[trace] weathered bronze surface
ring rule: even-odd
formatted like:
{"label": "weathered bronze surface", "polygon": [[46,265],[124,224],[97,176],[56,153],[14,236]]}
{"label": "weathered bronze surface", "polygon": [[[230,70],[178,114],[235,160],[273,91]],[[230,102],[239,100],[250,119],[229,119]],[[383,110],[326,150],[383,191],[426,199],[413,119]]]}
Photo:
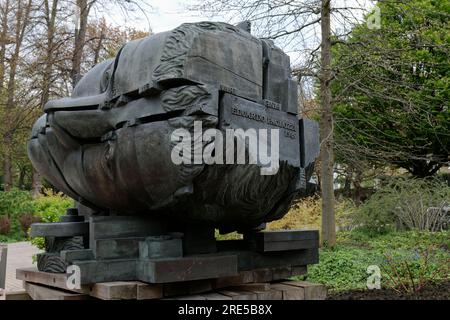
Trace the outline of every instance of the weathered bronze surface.
{"label": "weathered bronze surface", "polygon": [[[45,114],[35,123],[28,146],[30,158],[34,166],[47,180],[83,205],[92,209],[93,214],[146,216],[179,223],[197,221],[228,231],[252,229],[265,222],[281,218],[286,213],[293,198],[305,191],[318,150],[317,124],[305,119],[299,120],[297,114],[297,86],[290,74],[289,57],[268,40],[258,39],[245,30],[225,23],[202,22],[182,25],[171,31],[161,33],[127,43],[113,59],[102,62],[89,71],[77,84],[71,97],[50,101],[45,107]],[[195,121],[202,121],[202,132],[215,127],[223,132],[227,129],[279,129],[280,135],[279,171],[273,175],[261,175],[261,164],[174,164],[170,157],[175,143],[171,140],[172,131],[181,128],[193,133]],[[203,147],[216,142],[203,140]]]}

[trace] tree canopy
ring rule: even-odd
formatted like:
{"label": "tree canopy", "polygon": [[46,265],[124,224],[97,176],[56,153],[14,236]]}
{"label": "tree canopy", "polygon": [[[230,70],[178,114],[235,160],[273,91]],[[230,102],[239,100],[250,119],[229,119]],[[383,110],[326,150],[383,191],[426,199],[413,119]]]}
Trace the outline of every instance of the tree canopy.
{"label": "tree canopy", "polygon": [[449,21],[450,1],[411,0],[406,2],[379,2],[381,17],[381,27],[377,29],[371,28],[364,23],[355,27],[345,41],[338,41],[334,47],[333,58],[335,77],[333,84],[336,150],[338,156],[346,162],[350,162],[356,159],[365,159],[373,163],[386,163],[407,169],[413,176],[424,177],[434,174],[445,164],[449,163],[450,150],[449,67],[450,26]]}

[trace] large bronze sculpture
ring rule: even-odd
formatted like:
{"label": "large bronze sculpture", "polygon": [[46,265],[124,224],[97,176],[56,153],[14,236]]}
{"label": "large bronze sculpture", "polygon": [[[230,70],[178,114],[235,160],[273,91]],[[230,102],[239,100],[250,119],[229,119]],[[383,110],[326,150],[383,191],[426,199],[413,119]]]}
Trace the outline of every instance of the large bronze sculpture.
{"label": "large bronze sculpture", "polygon": [[[315,159],[318,154],[318,135],[316,122],[297,117],[297,85],[291,77],[289,57],[269,40],[254,38],[244,23],[238,27],[223,23],[202,22],[182,25],[178,28],[127,43],[113,59],[102,62],[87,73],[77,84],[71,97],[49,102],[45,107],[45,114],[35,123],[29,143],[29,155],[35,168],[50,182],[79,203],[79,210],[73,209],[57,224],[34,224],[31,235],[46,237],[47,253],[39,255],[38,268],[45,271],[65,272],[65,267],[71,263],[81,265],[83,282],[138,279],[149,282],[174,282],[233,275],[240,271],[264,268],[304,266],[317,261],[317,233],[304,231],[273,233],[260,231],[266,222],[285,216],[294,197],[305,193]],[[269,164],[251,160],[252,141],[245,132],[262,130],[278,130],[278,140],[267,142],[268,153],[279,151],[273,171],[262,172]],[[201,157],[207,149],[217,159],[218,154],[236,153],[240,142],[247,153],[244,164],[227,161],[206,162],[195,158],[195,152],[186,158],[187,149],[176,149],[185,136],[174,137],[174,132],[191,133],[190,145],[200,147]],[[244,240],[232,243],[217,243],[214,238],[214,227],[222,232],[238,231],[244,234]],[[227,149],[217,136],[231,129],[244,131],[244,138],[233,136],[234,145]],[[202,269],[195,275],[178,276],[186,264],[187,258],[193,266],[201,260]],[[158,264],[167,263],[169,257],[174,265],[173,274],[164,274]],[[208,129],[216,129],[216,135],[203,136]],[[174,155],[185,160],[180,163],[173,159]]]}

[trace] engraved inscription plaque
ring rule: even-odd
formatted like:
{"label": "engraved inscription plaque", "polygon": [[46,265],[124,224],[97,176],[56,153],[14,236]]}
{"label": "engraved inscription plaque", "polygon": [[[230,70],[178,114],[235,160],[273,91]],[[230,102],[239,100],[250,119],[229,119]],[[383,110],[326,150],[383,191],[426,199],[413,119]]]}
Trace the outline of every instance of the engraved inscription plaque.
{"label": "engraved inscription plaque", "polygon": [[[289,164],[296,167],[300,167],[300,160],[298,156],[300,154],[299,135],[299,124],[296,116],[270,107],[266,105],[259,104],[249,100],[225,93],[221,99],[220,108],[220,130],[233,129],[241,129],[246,130],[251,129],[255,129],[257,133],[259,129],[279,129],[279,145],[283,147],[279,149],[280,161],[285,161]],[[270,147],[270,133],[268,133],[268,144]]]}

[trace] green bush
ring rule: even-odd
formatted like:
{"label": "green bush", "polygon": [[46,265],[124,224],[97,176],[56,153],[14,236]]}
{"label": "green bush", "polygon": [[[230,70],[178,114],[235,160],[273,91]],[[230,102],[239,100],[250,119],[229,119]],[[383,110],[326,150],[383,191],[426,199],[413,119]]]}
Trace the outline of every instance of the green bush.
{"label": "green bush", "polygon": [[59,216],[64,215],[67,209],[74,206],[74,200],[60,193],[52,193],[46,192],[50,195],[39,197],[33,200],[33,209],[34,215],[40,218],[42,222],[47,222],[47,223],[59,221]]}
{"label": "green bush", "polygon": [[[54,193],[47,190],[46,191],[47,196],[37,197],[33,202],[34,214],[43,222],[47,223],[58,222],[61,215],[64,215],[67,209],[74,206],[74,202],[70,197],[65,196],[61,193]],[[45,249],[45,243],[44,238],[40,237],[36,237],[31,240],[31,243],[40,249]]]}
{"label": "green bush", "polygon": [[308,266],[308,280],[313,282],[325,284],[329,288],[337,291],[355,289],[362,289],[366,287],[366,280],[368,276],[366,272],[368,266],[380,264],[383,258],[379,253],[364,249],[344,247],[337,246],[333,250],[329,249],[324,249],[320,251],[320,264]]}
{"label": "green bush", "polygon": [[[342,231],[337,234],[337,245],[334,249],[326,248],[321,249],[319,264],[309,266],[307,278],[310,281],[324,284],[333,291],[338,291],[358,289],[365,289],[368,276],[366,272],[368,266],[375,265],[380,267],[382,274],[381,286],[386,287],[392,287],[393,283],[392,279],[418,284],[422,282],[449,280],[450,253],[448,249],[450,244],[450,231],[431,232],[419,231],[386,232],[382,234],[372,231],[358,229],[350,231]],[[428,252],[428,261],[424,264],[423,257],[423,252]],[[408,267],[411,271],[412,282],[409,274],[404,274]],[[401,274],[396,275],[394,269]],[[304,276],[298,278],[304,279]]]}
{"label": "green bush", "polygon": [[[380,189],[367,201],[356,210],[353,218],[355,223],[362,227],[380,232],[384,232],[394,229],[438,231],[445,227],[448,219],[441,212],[440,208],[449,203],[450,199],[450,188],[445,182],[440,179],[395,179]],[[430,210],[431,207],[436,207],[438,210]]]}
{"label": "green bush", "polygon": [[13,238],[21,239],[21,229],[19,220],[21,215],[33,213],[33,209],[32,198],[30,192],[20,190],[15,188],[8,192],[0,192],[0,216],[5,216],[9,218],[11,223],[10,234]]}
{"label": "green bush", "polygon": [[46,195],[33,199],[30,192],[17,189],[14,189],[9,192],[0,192],[0,217],[7,217],[10,221],[11,226],[10,231],[7,235],[2,235],[0,239],[1,242],[19,241],[26,240],[27,236],[22,230],[26,216],[31,221],[54,222],[58,221],[60,216],[66,213],[66,209],[74,206],[74,201],[60,193],[55,193],[50,190],[45,190]]}
{"label": "green bush", "polygon": [[430,283],[449,280],[450,276],[450,255],[444,253],[434,246],[431,246],[425,249],[419,249],[402,255],[401,252],[389,253],[385,255],[386,259],[382,266],[385,276],[385,286],[391,288],[399,293],[410,294],[415,294],[420,292],[426,285]]}

